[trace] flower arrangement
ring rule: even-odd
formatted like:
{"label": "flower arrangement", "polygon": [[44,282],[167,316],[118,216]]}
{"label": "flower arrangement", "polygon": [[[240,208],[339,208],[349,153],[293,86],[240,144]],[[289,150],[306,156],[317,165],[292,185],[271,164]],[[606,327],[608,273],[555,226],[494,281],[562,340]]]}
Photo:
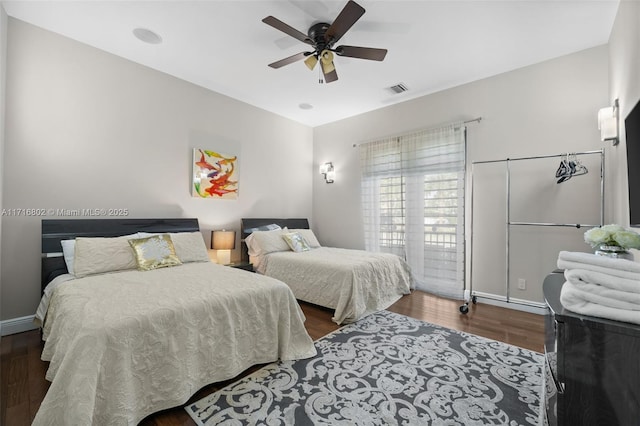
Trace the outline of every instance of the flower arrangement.
{"label": "flower arrangement", "polygon": [[631,249],[640,249],[640,235],[631,229],[626,229],[619,225],[611,224],[597,228],[593,228],[585,232],[584,237],[585,242],[589,243],[594,248],[601,246],[607,246],[620,247],[626,250]]}

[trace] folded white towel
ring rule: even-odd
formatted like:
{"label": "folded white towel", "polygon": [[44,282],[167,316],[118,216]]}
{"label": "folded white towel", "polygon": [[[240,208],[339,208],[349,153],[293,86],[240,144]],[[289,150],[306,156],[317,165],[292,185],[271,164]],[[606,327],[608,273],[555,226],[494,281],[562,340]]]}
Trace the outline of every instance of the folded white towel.
{"label": "folded white towel", "polygon": [[[612,288],[597,284],[584,281],[574,272],[581,270],[568,270],[564,273],[569,284],[582,293],[582,297],[587,301],[614,308],[630,310],[640,310],[640,292],[629,292]],[[613,281],[622,279],[613,277]]]}
{"label": "folded white towel", "polygon": [[559,269],[580,269],[592,271],[632,280],[640,280],[640,263],[628,260],[611,258],[605,256],[601,256],[589,253],[560,251],[558,258],[557,265]]}
{"label": "folded white towel", "polygon": [[[587,292],[583,291],[577,288],[570,282],[565,282],[561,290],[560,301],[565,308],[580,314],[604,318],[631,323],[640,324],[640,310],[631,310],[604,305],[597,302],[593,302],[593,300],[602,300]],[[614,300],[606,298],[609,301]]]}
{"label": "folded white towel", "polygon": [[566,279],[576,285],[580,283],[587,283],[601,286],[621,293],[626,296],[628,294],[640,295],[640,279],[630,279],[585,269],[567,269],[564,273]]}

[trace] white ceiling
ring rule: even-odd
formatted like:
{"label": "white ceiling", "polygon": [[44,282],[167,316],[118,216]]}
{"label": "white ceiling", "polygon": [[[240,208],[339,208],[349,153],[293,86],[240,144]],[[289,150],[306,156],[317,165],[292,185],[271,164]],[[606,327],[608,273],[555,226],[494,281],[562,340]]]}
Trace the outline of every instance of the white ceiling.
{"label": "white ceiling", "polygon": [[[318,68],[310,72],[301,61],[273,70],[267,64],[308,49],[305,44],[261,22],[264,17],[272,15],[304,33],[315,21],[333,22],[347,1],[246,0],[172,1],[24,1],[1,1],[8,15],[177,77],[310,126],[316,126],[588,48],[608,43],[619,0],[444,0],[440,1],[356,0],[367,11],[337,44],[389,49],[384,62],[341,57],[334,59],[339,80],[328,84],[318,84]],[[139,27],[150,29],[162,36],[162,44],[145,44],[133,36],[132,30]],[[410,90],[398,96],[386,88],[403,82]],[[312,109],[300,109],[302,103],[313,105]]]}

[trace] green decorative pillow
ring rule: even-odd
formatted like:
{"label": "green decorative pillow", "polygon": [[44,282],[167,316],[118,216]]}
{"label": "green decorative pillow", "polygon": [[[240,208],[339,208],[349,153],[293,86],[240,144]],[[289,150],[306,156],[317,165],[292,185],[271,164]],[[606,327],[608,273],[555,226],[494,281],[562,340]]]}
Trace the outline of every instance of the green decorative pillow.
{"label": "green decorative pillow", "polygon": [[295,252],[301,252],[310,250],[310,247],[307,241],[303,238],[301,234],[297,232],[292,232],[290,233],[285,233],[281,236],[287,243],[291,249]]}
{"label": "green decorative pillow", "polygon": [[289,232],[296,232],[300,234],[306,241],[309,244],[310,248],[316,248],[321,247],[321,246],[317,238],[311,229],[290,229]]}
{"label": "green decorative pillow", "polygon": [[182,263],[176,255],[174,246],[170,236],[165,234],[148,237],[129,240],[129,243],[133,249],[137,264],[139,270],[147,271],[159,268],[179,265]]}

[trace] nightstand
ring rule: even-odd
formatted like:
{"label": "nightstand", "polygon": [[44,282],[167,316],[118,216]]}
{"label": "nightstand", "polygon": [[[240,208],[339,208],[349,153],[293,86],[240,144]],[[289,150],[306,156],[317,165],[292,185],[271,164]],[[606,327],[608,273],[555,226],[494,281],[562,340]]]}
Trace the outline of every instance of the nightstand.
{"label": "nightstand", "polygon": [[253,266],[252,263],[246,262],[240,262],[236,263],[232,263],[224,266],[227,266],[239,269],[245,270],[250,272],[254,272]]}

